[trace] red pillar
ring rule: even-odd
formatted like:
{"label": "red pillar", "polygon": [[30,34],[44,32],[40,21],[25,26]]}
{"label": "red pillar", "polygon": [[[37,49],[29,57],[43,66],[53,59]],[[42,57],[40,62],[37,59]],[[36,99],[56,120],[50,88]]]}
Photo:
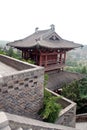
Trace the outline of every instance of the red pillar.
{"label": "red pillar", "polygon": [[45,67],[47,67],[47,53],[45,56]]}
{"label": "red pillar", "polygon": [[66,56],[66,52],[64,52],[64,62],[65,64]]}
{"label": "red pillar", "polygon": [[22,58],[24,58],[23,49],[22,51]]}
{"label": "red pillar", "polygon": [[42,55],[40,53],[39,65],[40,67],[42,64]]}
{"label": "red pillar", "polygon": [[59,61],[61,65],[62,63],[62,53],[60,53],[60,56]]}

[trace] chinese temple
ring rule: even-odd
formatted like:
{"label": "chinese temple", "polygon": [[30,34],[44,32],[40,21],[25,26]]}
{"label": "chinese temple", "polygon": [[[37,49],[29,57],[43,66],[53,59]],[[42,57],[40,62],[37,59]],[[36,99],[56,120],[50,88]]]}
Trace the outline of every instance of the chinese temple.
{"label": "chinese temple", "polygon": [[39,28],[35,28],[35,32],[29,36],[23,39],[8,43],[7,45],[11,46],[12,47],[16,48],[22,51],[22,58],[27,60],[29,59],[34,61],[36,65],[43,66],[45,67],[45,72],[51,71],[54,70],[59,70],[64,68],[65,64],[66,56],[66,52],[67,52],[75,48],[82,47],[82,45],[80,44],[75,43],[71,41],[66,40],[60,37],[55,31],[55,26],[52,24],[50,29],[44,30],[39,30]]}

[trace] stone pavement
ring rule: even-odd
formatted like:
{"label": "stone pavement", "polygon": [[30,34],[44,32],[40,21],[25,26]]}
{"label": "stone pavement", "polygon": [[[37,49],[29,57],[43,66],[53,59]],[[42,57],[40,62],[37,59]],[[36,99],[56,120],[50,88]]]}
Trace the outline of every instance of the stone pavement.
{"label": "stone pavement", "polygon": [[76,123],[76,128],[79,130],[87,130],[87,122],[78,122],[80,123]]}
{"label": "stone pavement", "polygon": [[6,76],[12,73],[18,71],[16,69],[3,63],[4,62],[0,62],[0,77]]}

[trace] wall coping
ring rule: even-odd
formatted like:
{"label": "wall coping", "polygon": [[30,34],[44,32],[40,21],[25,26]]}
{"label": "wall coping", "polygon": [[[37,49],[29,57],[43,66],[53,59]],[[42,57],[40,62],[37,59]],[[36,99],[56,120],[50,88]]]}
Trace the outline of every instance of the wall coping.
{"label": "wall coping", "polygon": [[38,126],[45,128],[49,128],[61,130],[78,130],[75,128],[69,127],[55,124],[49,123],[47,123],[33,119],[20,116],[12,114],[11,114],[1,111],[0,114],[0,128],[6,127],[6,126],[10,125],[10,121],[13,122],[21,124],[29,125]]}
{"label": "wall coping", "polygon": [[17,61],[21,63],[24,63],[26,65],[31,65],[33,67],[41,67],[30,63],[25,62],[20,60],[6,55],[0,54],[2,56],[8,58],[12,60]]}
{"label": "wall coping", "polygon": [[57,96],[61,97],[61,99],[67,102],[68,104],[69,102],[69,105],[63,109],[61,111],[59,115],[59,117],[63,115],[73,107],[76,106],[76,103],[62,96],[61,96],[58,94],[46,88],[45,89],[54,95]]}
{"label": "wall coping", "polygon": [[82,122],[87,122],[87,113],[82,113],[84,114],[77,114],[76,117],[76,121],[77,123]]}
{"label": "wall coping", "polygon": [[[13,60],[15,63],[15,61],[25,65],[25,66],[28,65],[26,66],[31,66],[32,68],[22,70],[16,71],[11,74],[9,73],[8,75],[4,76],[0,75],[0,84],[2,82],[2,78],[5,77],[13,76],[14,75],[15,76],[16,75],[25,73],[34,71],[38,70],[36,71],[44,70],[44,67],[40,66],[39,66],[32,64],[19,60],[12,57],[11,57],[4,55],[0,54],[0,56],[5,57],[7,59]],[[4,64],[4,61],[3,62]],[[8,65],[9,65],[9,64],[8,63]]]}

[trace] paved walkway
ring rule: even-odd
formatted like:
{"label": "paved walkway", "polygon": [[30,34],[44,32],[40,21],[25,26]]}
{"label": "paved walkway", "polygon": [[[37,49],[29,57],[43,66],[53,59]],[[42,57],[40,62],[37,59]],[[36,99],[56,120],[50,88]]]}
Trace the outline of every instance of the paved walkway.
{"label": "paved walkway", "polygon": [[87,122],[82,122],[80,123],[76,123],[76,128],[79,130],[87,130]]}
{"label": "paved walkway", "polygon": [[0,77],[6,76],[13,73],[17,71],[16,69],[7,65],[2,62],[0,62]]}

